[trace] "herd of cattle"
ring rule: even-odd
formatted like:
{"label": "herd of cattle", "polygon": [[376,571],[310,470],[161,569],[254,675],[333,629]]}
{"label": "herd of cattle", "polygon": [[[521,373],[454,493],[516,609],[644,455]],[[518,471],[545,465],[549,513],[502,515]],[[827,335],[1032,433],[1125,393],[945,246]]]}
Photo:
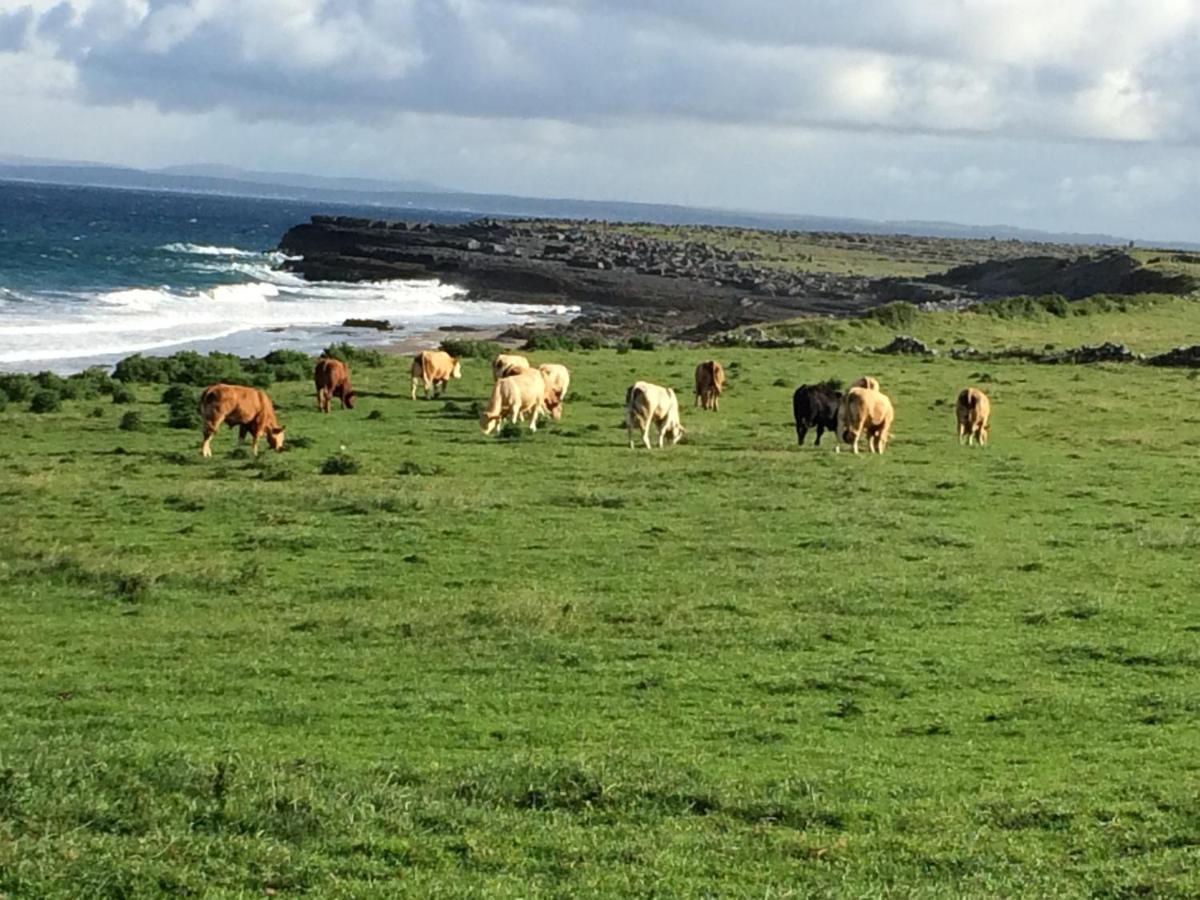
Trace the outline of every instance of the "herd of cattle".
{"label": "herd of cattle", "polygon": [[[870,452],[882,454],[889,440],[894,418],[893,404],[874,377],[865,376],[855,381],[843,394],[834,383],[800,386],[793,395],[793,411],[798,443],[803,445],[808,431],[815,428],[817,446],[825,431],[832,431],[857,454],[864,435]],[[502,353],[492,362],[493,388],[486,406],[478,413],[483,434],[497,433],[506,419],[516,424],[528,419],[530,431],[536,431],[539,415],[559,420],[570,383],[570,371],[562,364],[548,363],[535,367],[523,356]],[[211,457],[211,440],[222,424],[239,427],[239,440],[250,435],[254,454],[264,436],[272,449],[283,450],[284,428],[278,424],[271,398],[259,388],[215,383],[204,390],[200,405],[205,429],[200,453]],[[666,440],[675,445],[685,433],[674,389],[639,380],[625,392],[625,423],[631,448],[636,445],[635,434],[639,431],[644,446],[651,448],[651,428],[655,428],[660,449]],[[461,362],[444,351],[426,350],[415,355],[411,369],[413,401],[422,386],[427,399],[441,394],[451,378],[461,378]],[[982,391],[969,386],[958,394],[955,405],[959,442],[987,444],[990,418],[990,400]],[[333,398],[339,399],[343,408],[353,408],[355,396],[345,362],[322,356],[313,370],[318,409],[329,414]],[[697,407],[717,412],[726,377],[721,363],[709,359],[696,366],[694,390]]]}

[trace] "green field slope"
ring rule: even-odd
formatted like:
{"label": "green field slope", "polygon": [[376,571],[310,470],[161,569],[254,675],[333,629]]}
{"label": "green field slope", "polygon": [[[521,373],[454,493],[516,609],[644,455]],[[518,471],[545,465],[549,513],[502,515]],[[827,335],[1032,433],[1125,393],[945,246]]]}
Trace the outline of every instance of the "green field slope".
{"label": "green field slope", "polygon": [[[486,361],[470,360],[444,400],[410,402],[406,359],[354,371],[359,408],[322,417],[305,382],[273,385],[289,449],[255,459],[225,430],[202,461],[199,431],[169,428],[160,385],[137,385],[134,405],[78,399],[40,416],[13,402],[0,415],[0,490],[5,522],[0,574],[0,897],[354,897],[1158,897],[1200,895],[1200,603],[1196,600],[1200,466],[1195,382],[1178,370],[906,360],[865,354],[736,349],[715,351],[732,377],[718,414],[691,410],[691,370],[714,350],[537,354],[572,366],[575,381],[563,421],[514,440],[484,439],[470,409],[490,388]],[[800,382],[875,374],[896,404],[895,442],[883,458],[794,445],[790,394]],[[672,451],[629,450],[620,426],[624,388],[639,377],[677,387],[688,437]],[[953,397],[971,383],[993,397],[992,443],[984,450],[959,448],[954,436]]]}

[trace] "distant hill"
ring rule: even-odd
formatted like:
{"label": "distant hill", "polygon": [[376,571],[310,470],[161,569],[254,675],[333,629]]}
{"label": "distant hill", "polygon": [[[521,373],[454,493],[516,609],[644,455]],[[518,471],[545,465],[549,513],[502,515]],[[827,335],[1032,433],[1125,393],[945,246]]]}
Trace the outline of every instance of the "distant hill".
{"label": "distant hill", "polygon": [[[884,221],[823,216],[777,214],[650,203],[526,197],[454,191],[419,181],[394,181],[245,170],[227,166],[198,164],[150,170],[95,164],[0,156],[0,180],[11,180],[148,190],[215,194],[351,204],[401,210],[407,208],[471,213],[486,216],[590,219],[672,225],[712,225],[777,230],[897,234],[945,238],[987,239],[1122,246],[1130,243],[1128,238],[1104,234],[1051,232],[1003,225],[979,226],[937,221]],[[1199,243],[1138,240],[1143,245],[1200,251]]]}

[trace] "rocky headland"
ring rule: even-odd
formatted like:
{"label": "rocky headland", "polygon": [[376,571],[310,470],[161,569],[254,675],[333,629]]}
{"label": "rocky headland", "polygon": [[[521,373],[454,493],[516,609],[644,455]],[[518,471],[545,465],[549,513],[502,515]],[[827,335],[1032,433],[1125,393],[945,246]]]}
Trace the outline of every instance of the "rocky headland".
{"label": "rocky headland", "polygon": [[[663,227],[641,233],[598,222],[484,219],[453,225],[314,215],[311,222],[288,229],[279,247],[292,258],[285,266],[312,281],[434,278],[466,288],[474,299],[504,302],[579,305],[584,309],[584,324],[607,324],[626,330],[648,330],[697,340],[734,327],[803,315],[856,315],[885,302],[902,300],[950,308],[1015,294],[1059,294],[1072,299],[1097,293],[1184,292],[1196,289],[1192,279],[1151,269],[1120,250],[1070,245],[866,235],[802,235],[835,246],[848,246],[865,258],[874,249],[886,260],[953,259],[963,263],[917,276],[875,276],[869,271],[819,271],[804,260],[765,259],[737,239],[740,229]],[[781,243],[791,233],[771,233]]]}

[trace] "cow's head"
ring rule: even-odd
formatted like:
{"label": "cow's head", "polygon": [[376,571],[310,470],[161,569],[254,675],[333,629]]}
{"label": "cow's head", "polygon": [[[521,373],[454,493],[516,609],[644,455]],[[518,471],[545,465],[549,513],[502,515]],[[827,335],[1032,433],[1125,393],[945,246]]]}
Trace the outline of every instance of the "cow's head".
{"label": "cow's head", "polygon": [[557,421],[561,419],[562,413],[562,393],[547,386],[544,399],[544,407],[551,418]]}
{"label": "cow's head", "polygon": [[356,394],[353,390],[343,390],[341,397],[342,401],[348,409],[353,409],[355,404]]}
{"label": "cow's head", "polygon": [[841,432],[840,436],[843,442],[850,444],[854,443],[855,437],[853,433],[849,428],[844,428]]}
{"label": "cow's head", "polygon": [[284,428],[277,426],[269,429],[266,433],[267,443],[272,449],[278,452],[282,451],[284,446],[285,432]]}
{"label": "cow's head", "polygon": [[676,445],[685,434],[685,430],[679,421],[676,420],[668,424],[664,429],[664,436],[671,441],[672,446]]}
{"label": "cow's head", "polygon": [[461,363],[459,359],[453,358],[452,359],[453,366],[451,376],[457,379],[462,377]]}
{"label": "cow's head", "polygon": [[500,423],[500,418],[491,416],[485,411],[479,412],[479,420],[481,429],[484,434],[490,434]]}

